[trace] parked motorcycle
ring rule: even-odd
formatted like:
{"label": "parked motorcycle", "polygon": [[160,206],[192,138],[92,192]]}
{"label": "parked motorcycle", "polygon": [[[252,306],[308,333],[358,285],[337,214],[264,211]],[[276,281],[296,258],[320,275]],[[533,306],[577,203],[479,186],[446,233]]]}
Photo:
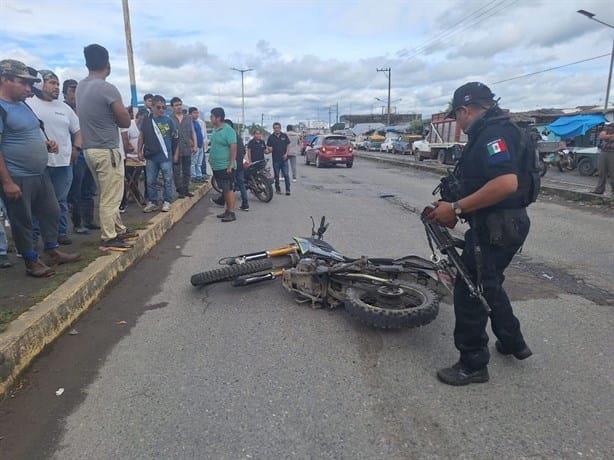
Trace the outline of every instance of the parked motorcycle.
{"label": "parked motorcycle", "polygon": [[558,161],[558,153],[550,152],[545,153],[540,153],[539,164],[540,177],[544,177],[549,167],[554,166]]}
{"label": "parked motorcycle", "polygon": [[[273,179],[270,173],[270,169],[267,165],[267,160],[259,160],[248,165],[244,170],[244,176],[246,188],[252,192],[256,197],[259,200],[263,202],[270,202],[274,196],[273,183]],[[220,193],[222,193],[221,189],[218,185],[214,176],[211,181],[211,184],[214,189]],[[234,191],[239,191],[236,187]]]}
{"label": "parked motorcycle", "polygon": [[560,172],[571,171],[575,169],[577,165],[576,166],[576,161],[574,152],[568,149],[560,149],[558,153],[557,165]]}
{"label": "parked motorcycle", "polygon": [[282,287],[297,295],[297,302],[310,304],[314,308],[331,308],[344,307],[349,314],[369,325],[380,328],[408,328],[422,326],[434,320],[439,311],[439,297],[433,289],[441,288],[444,282],[449,290],[451,278],[443,265],[417,256],[410,255],[399,259],[361,257],[351,258],[344,256],[322,239],[328,225],[323,217],[317,230],[312,217],[312,237],[293,237],[293,243],[281,248],[222,258],[219,262],[223,267],[196,274],[191,277],[191,285],[200,286],[222,281],[232,281],[232,286],[244,286],[282,277]]}

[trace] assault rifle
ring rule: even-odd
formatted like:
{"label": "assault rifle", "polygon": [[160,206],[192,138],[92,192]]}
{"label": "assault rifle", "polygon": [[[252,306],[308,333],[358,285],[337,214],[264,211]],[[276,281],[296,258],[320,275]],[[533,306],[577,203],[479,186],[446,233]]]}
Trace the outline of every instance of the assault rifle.
{"label": "assault rifle", "polygon": [[482,294],[481,289],[476,286],[471,279],[467,269],[457,251],[458,247],[463,247],[464,241],[451,235],[447,228],[438,224],[433,223],[428,216],[434,208],[427,205],[421,213],[421,220],[425,227],[430,248],[432,252],[435,263],[439,258],[435,253],[433,243],[441,254],[445,255],[455,268],[457,273],[463,280],[467,286],[471,297],[478,299],[488,314],[490,315],[491,311],[490,307]]}

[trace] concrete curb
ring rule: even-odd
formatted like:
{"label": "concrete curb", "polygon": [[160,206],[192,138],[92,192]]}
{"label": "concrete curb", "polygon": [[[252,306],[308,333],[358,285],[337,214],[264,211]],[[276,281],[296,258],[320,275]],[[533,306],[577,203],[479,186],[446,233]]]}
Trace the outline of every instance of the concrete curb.
{"label": "concrete curb", "polygon": [[[541,194],[552,195],[556,195],[569,200],[578,201],[595,204],[610,205],[614,205],[614,198],[607,197],[580,191],[568,190],[548,185],[542,182],[541,189]],[[452,169],[453,165],[430,164],[392,158],[384,158],[367,154],[362,152],[357,154],[358,157],[372,161],[396,165],[407,168],[411,168],[431,173],[431,174],[443,176],[447,174],[448,169]]]}
{"label": "concrete curb", "polygon": [[211,188],[210,183],[206,183],[194,192],[194,197],[175,201],[170,212],[160,213],[152,218],[147,229],[139,231],[140,237],[134,244],[134,249],[124,253],[115,252],[95,260],[82,270],[71,277],[48,296],[25,312],[10,324],[7,330],[0,335],[0,399],[4,396],[16,380],[19,375],[44,348],[52,342],[98,299],[111,281],[145,255],[158,243],[165,233],[173,227]]}

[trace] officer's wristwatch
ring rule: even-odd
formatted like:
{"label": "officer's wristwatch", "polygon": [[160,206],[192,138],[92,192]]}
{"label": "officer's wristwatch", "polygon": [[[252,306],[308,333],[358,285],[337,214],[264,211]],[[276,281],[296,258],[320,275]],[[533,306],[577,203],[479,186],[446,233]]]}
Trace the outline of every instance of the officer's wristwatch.
{"label": "officer's wristwatch", "polygon": [[452,203],[452,208],[455,214],[455,215],[460,216],[462,213],[463,212],[460,206],[458,201]]}

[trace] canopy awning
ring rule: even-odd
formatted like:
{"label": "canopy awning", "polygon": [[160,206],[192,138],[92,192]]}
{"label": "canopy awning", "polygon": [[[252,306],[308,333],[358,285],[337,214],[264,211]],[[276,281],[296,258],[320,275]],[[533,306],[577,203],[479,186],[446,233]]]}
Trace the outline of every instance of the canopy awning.
{"label": "canopy awning", "polygon": [[571,138],[583,135],[592,128],[602,123],[608,122],[602,114],[594,114],[592,115],[578,115],[567,117],[561,117],[546,127],[551,131],[562,138]]}

